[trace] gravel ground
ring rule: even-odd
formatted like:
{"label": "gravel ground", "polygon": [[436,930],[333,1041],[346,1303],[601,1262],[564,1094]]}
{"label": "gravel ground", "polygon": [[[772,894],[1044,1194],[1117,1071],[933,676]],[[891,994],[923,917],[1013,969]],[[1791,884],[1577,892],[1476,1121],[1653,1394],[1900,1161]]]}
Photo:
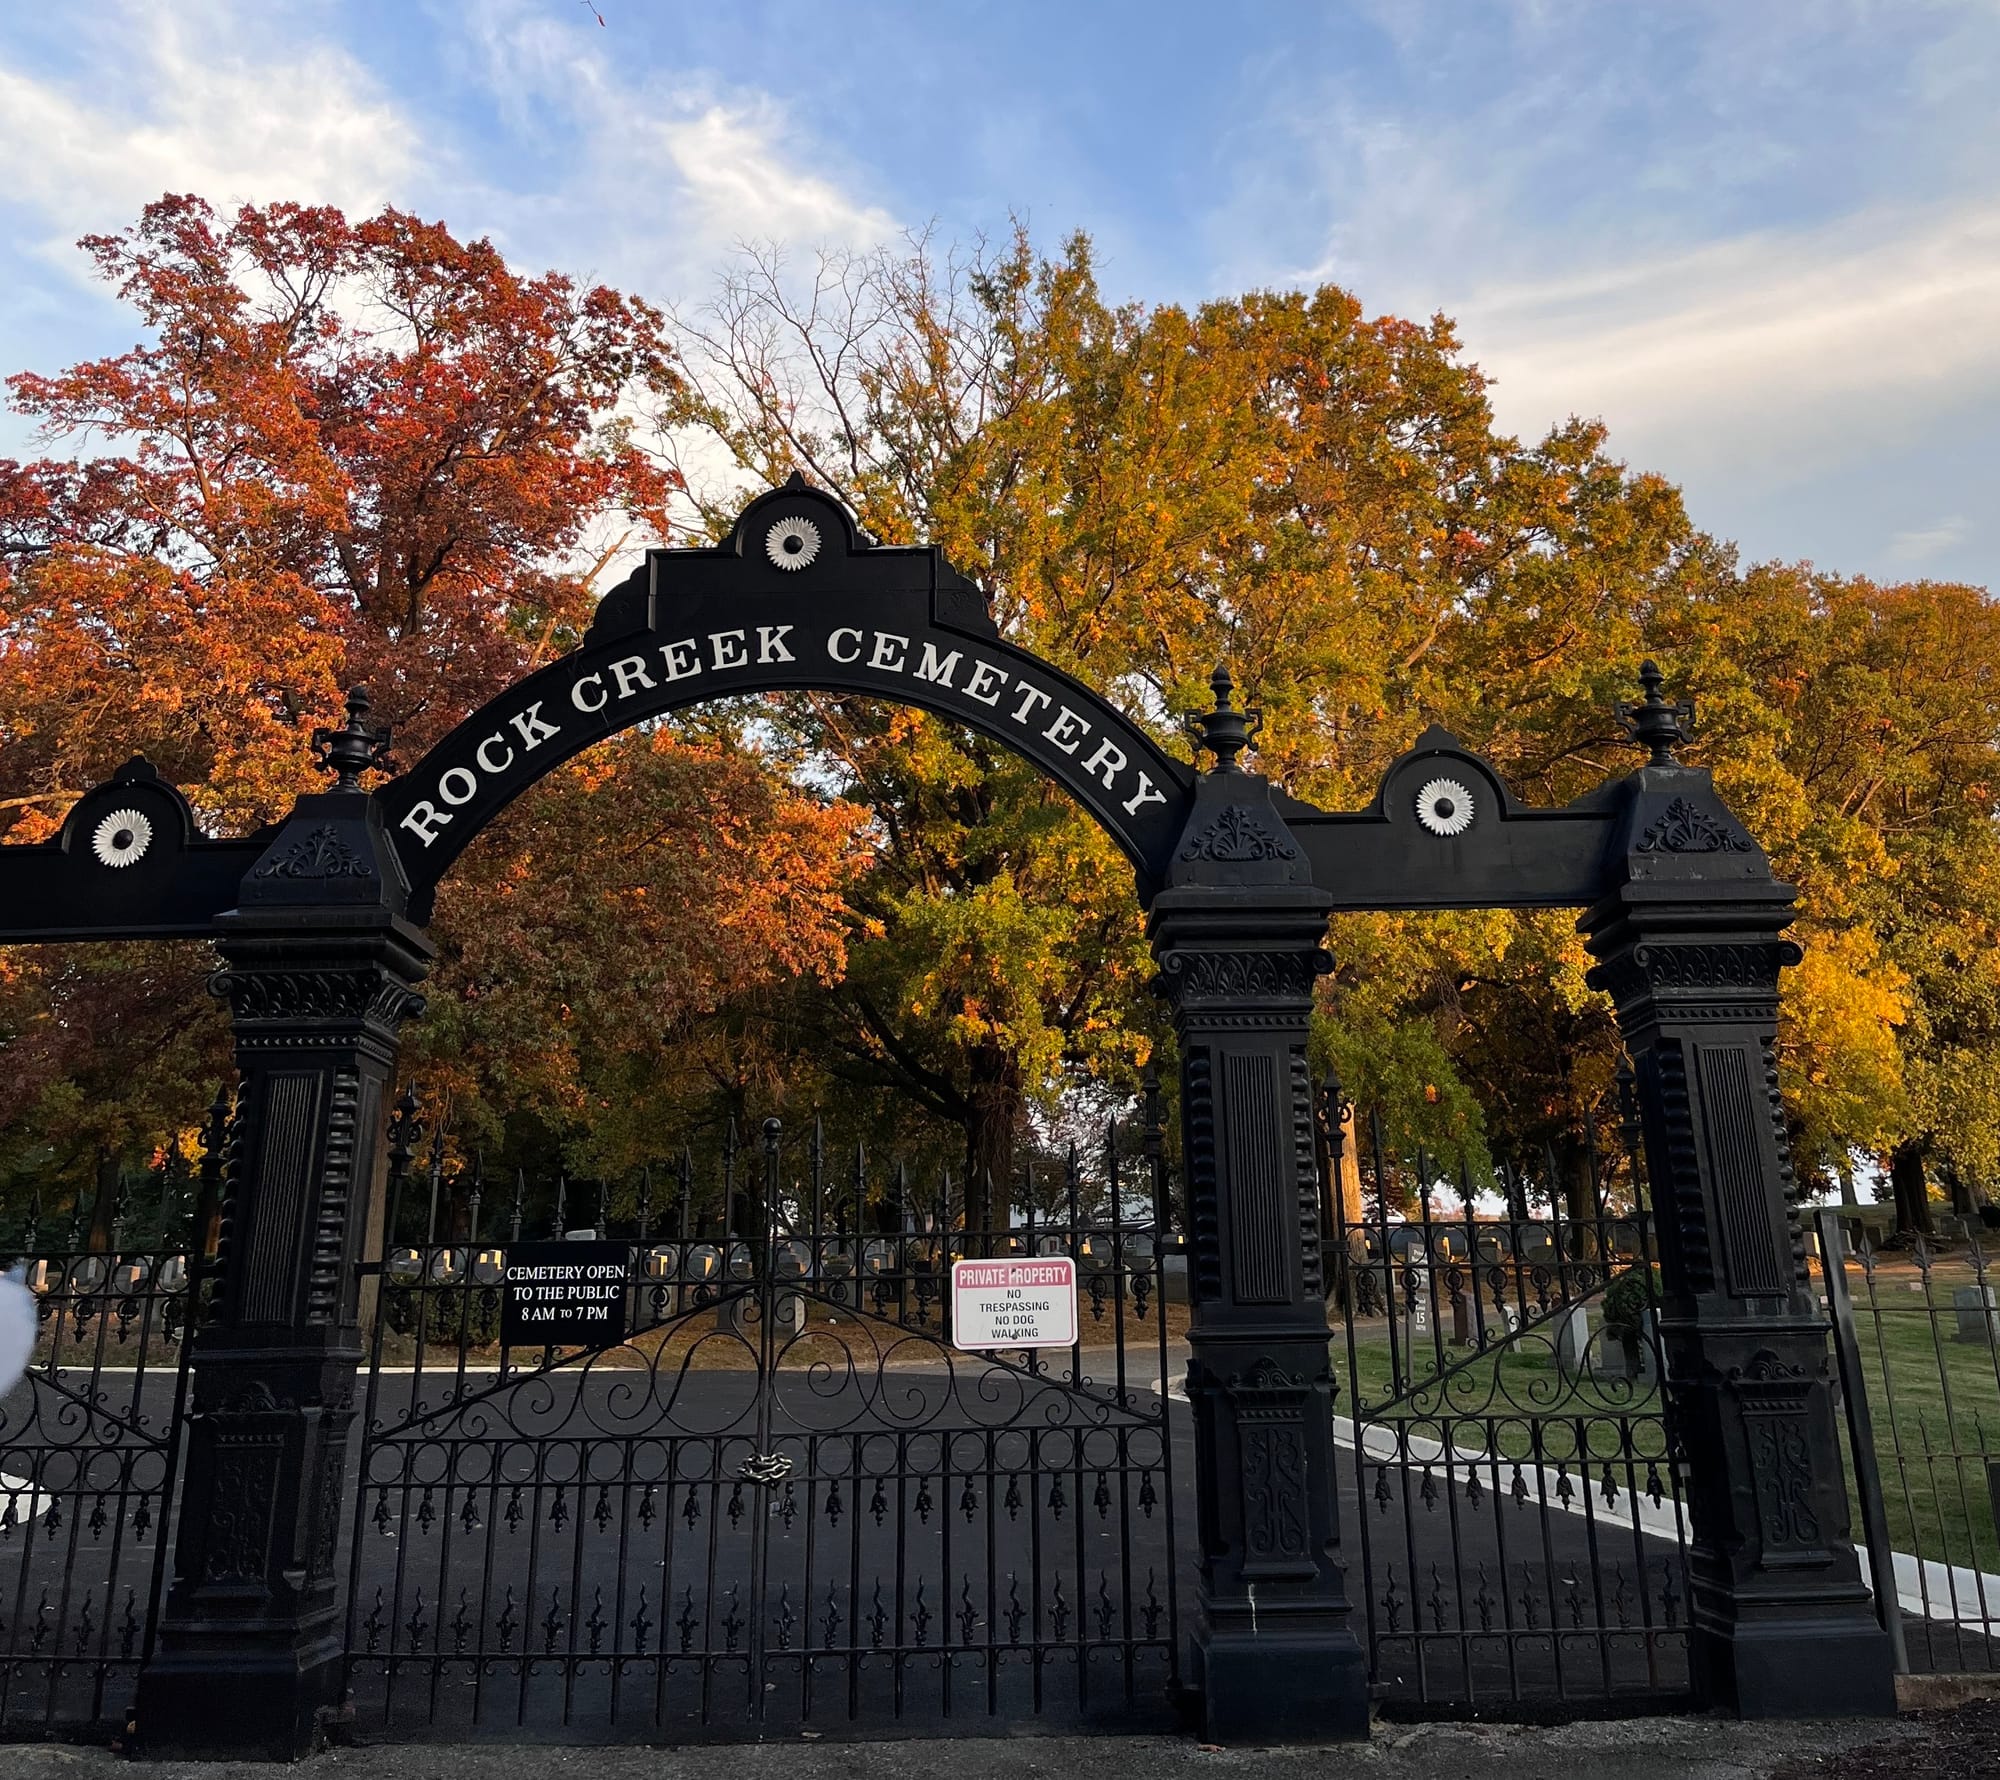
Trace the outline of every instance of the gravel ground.
{"label": "gravel ground", "polygon": [[1897,1735],[1839,1752],[1802,1754],[1773,1771],[1772,1780],[1906,1780],[1913,1759],[1922,1762],[1924,1773],[1954,1780],[1985,1780],[2000,1775],[2000,1701],[1983,1699],[1951,1709],[1908,1713],[1897,1725]]}
{"label": "gravel ground", "polygon": [[[1362,1773],[1370,1780],[1885,1780],[1921,1762],[1924,1772],[1959,1780],[2000,1775],[2000,1703],[1984,1702],[1949,1711],[1911,1714],[1889,1726],[1878,1722],[1753,1723],[1679,1717],[1583,1723],[1547,1728],[1474,1724],[1380,1725],[1368,1745],[1326,1749],[1218,1750],[1192,1741],[1156,1738],[1037,1738],[851,1743],[817,1742],[681,1749],[532,1747],[485,1744],[369,1746],[332,1751],[299,1768],[300,1780],[713,1780],[719,1769],[735,1780],[1071,1780],[1096,1768],[1125,1777],[1202,1776],[1220,1780],[1290,1780]],[[108,1780],[133,1768],[109,1751],[45,1745],[0,1748],[0,1780]],[[266,1765],[144,1764],[140,1771],[159,1780],[247,1780],[275,1772]]]}

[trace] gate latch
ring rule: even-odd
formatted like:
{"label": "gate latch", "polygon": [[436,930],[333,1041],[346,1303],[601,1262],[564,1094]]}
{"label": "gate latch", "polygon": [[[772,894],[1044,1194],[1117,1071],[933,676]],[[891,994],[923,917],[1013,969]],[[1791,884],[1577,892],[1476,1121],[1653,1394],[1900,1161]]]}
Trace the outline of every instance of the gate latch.
{"label": "gate latch", "polygon": [[793,1460],[788,1456],[780,1453],[752,1454],[742,1462],[738,1474],[742,1480],[765,1486],[774,1485],[784,1480],[793,1470]]}

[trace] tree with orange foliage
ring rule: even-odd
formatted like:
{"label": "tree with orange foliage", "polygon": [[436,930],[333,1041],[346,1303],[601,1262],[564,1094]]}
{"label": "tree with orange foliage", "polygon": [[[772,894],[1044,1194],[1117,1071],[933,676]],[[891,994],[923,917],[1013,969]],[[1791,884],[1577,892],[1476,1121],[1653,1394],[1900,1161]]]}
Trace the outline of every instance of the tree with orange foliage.
{"label": "tree with orange foliage", "polygon": [[630,443],[615,415],[621,400],[670,393],[676,375],[659,314],[641,302],[555,274],[523,278],[491,247],[393,210],[357,223],[326,207],[246,207],[225,223],[196,197],[154,203],[134,229],[82,243],[151,336],[131,351],[55,374],[10,377],[11,399],[50,439],[105,453],[89,460],[0,465],[0,594],[8,602],[0,656],[0,776],[12,789],[17,840],[42,829],[27,812],[63,803],[137,746],[195,798],[203,817],[228,826],[275,818],[310,778],[306,739],[314,725],[335,720],[342,688],[362,681],[406,745],[419,749],[586,621],[593,574],[609,542],[662,535],[675,479]]}
{"label": "tree with orange foliage", "polygon": [[[153,203],[133,229],[82,244],[147,330],[142,345],[56,374],[11,377],[12,401],[70,455],[0,465],[0,835],[22,842],[47,835],[75,795],[137,750],[186,791],[210,832],[239,832],[278,817],[315,779],[307,739],[360,681],[410,758],[494,692],[581,634],[601,570],[619,551],[663,538],[676,477],[631,442],[621,408],[673,400],[679,380],[660,314],[642,301],[555,274],[521,275],[493,247],[392,209],[358,222],[322,206],[245,207],[225,220],[193,196]],[[529,796],[473,874],[444,900],[440,930],[477,941],[528,929],[500,918],[510,870],[547,887],[578,863],[551,843],[550,823],[610,777],[628,783],[641,837],[622,847],[612,882],[632,894],[672,879],[679,944],[646,990],[669,1005],[697,1004],[764,972],[828,968],[839,943],[813,898],[842,881],[847,818],[775,788],[748,755],[714,771],[716,743],[657,736],[614,746]],[[101,956],[90,948],[16,953],[0,965],[0,1041],[9,1053],[0,1124],[65,1160],[134,1141],[189,1083],[225,1061],[219,1020],[202,1006],[198,947]],[[466,954],[449,950],[431,991],[456,1069],[508,1069],[550,1037],[517,1007],[484,1028]],[[563,976],[570,1001],[587,1000],[595,941],[662,931],[663,916],[635,924],[607,893],[575,901]],[[758,951],[746,941],[760,897],[799,916],[797,944]],[[675,848],[697,817],[722,838],[695,849],[696,897]],[[628,956],[598,944],[602,970],[636,994]],[[550,996],[557,991],[528,951],[522,973]]]}

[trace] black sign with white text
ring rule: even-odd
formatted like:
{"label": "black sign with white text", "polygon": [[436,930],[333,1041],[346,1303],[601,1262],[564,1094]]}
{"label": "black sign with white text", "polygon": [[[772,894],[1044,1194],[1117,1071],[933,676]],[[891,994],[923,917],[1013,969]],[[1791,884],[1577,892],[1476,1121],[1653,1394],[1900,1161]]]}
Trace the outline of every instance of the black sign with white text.
{"label": "black sign with white text", "polygon": [[650,551],[644,568],[606,597],[582,646],[518,681],[466,719],[407,772],[377,790],[378,801],[418,906],[477,832],[526,787],[583,749],[623,729],[704,700],[801,689],[859,693],[930,709],[994,737],[1043,769],[1094,815],[1143,873],[1162,877],[1185,822],[1193,775],[1105,697],[1001,637],[982,595],[929,547],[851,547],[851,523],[828,497],[800,487],[759,499],[721,547]]}
{"label": "black sign with white text", "polygon": [[502,1342],[509,1346],[608,1346],[623,1340],[625,1332],[625,1287],[631,1259],[630,1245],[616,1242],[547,1241],[510,1244],[506,1249],[502,1302]]}

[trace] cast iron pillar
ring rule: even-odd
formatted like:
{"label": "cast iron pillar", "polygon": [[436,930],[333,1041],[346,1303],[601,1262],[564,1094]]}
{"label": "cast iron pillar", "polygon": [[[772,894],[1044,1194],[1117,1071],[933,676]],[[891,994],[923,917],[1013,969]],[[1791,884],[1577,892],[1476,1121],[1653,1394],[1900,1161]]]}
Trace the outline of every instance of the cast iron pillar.
{"label": "cast iron pillar", "polygon": [[239,907],[219,918],[217,943],[225,964],[211,985],[231,1006],[240,1085],[229,1151],[213,1290],[193,1349],[186,1463],[170,1587],[138,1692],[138,1733],[148,1756],[291,1759],[310,1751],[340,1698],[343,1651],[334,1573],[346,1448],[358,1361],[357,1270],[401,1022],[423,1005],[413,990],[434,957],[427,939],[400,916],[406,886],[372,800],[358,788],[364,745],[380,749],[363,722],[366,701],[350,701],[350,724],[322,746],[341,777],[334,791],[305,797],[241,886]]}
{"label": "cast iron pillar", "polygon": [[1191,817],[1149,917],[1149,932],[1179,1034],[1190,1233],[1191,1354],[1186,1387],[1194,1418],[1200,1563],[1191,1675],[1205,1735],[1214,1742],[1291,1742],[1365,1737],[1368,1723],[1367,1663],[1351,1626],[1338,1549],[1333,1404],[1307,1039],[1314,981],[1325,969],[1327,895],[1311,886],[1309,868],[1273,804],[1268,781],[1235,764],[1250,733],[1222,669],[1216,671],[1217,708],[1202,725],[1216,764],[1198,783]]}
{"label": "cast iron pillar", "polygon": [[1852,1546],[1827,1327],[1810,1276],[1780,1103],[1774,1051],[1780,970],[1801,957],[1785,933],[1795,897],[1718,799],[1708,774],[1674,761],[1683,710],[1660,699],[1658,671],[1647,663],[1647,700],[1630,712],[1632,731],[1652,748],[1652,763],[1631,777],[1608,863],[1606,895],[1579,923],[1596,963],[1590,981],[1611,992],[1637,1080],[1662,1283],[1659,1329],[1675,1426],[1685,1452],[1690,1519],[1690,1648],[1693,1685],[1704,1703],[1748,1717],[1891,1714],[1895,1707],[1890,1651]]}

